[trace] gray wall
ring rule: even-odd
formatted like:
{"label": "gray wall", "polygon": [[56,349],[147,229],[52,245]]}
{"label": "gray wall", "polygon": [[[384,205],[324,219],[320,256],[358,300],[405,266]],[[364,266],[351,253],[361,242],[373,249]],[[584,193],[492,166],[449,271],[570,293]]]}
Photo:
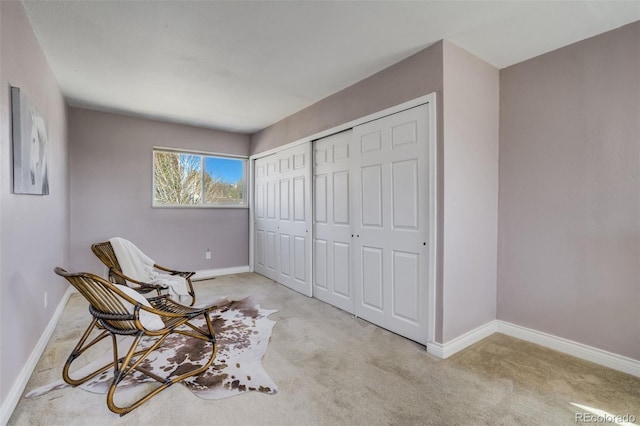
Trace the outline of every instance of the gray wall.
{"label": "gray wall", "polygon": [[436,275],[436,342],[446,342],[496,318],[496,292],[498,181],[498,148],[499,74],[498,70],[448,42],[440,42],[271,126],[252,136],[252,153],[258,153],[330,128],[349,121],[433,92],[437,93],[438,145],[439,254]]}
{"label": "gray wall", "polygon": [[433,92],[437,94],[438,146],[439,254],[436,275],[436,342],[446,342],[496,318],[496,273],[497,255],[499,74],[498,70],[448,42],[440,42],[295,114],[257,133],[252,136],[252,153],[258,153],[302,138],[401,103]]}
{"label": "gray wall", "polygon": [[[90,250],[90,244],[118,236],[129,239],[160,265],[189,270],[201,270],[248,265],[248,209],[218,208],[152,208],[152,146],[161,146],[230,154],[249,155],[249,136],[88,110],[70,108],[69,121],[71,190],[71,265],[73,269],[103,272],[102,265]],[[207,248],[211,250],[212,260],[206,260],[204,255]]]}
{"label": "gray wall", "polygon": [[[32,30],[22,4],[18,2],[0,2],[0,235],[0,323],[1,330],[0,377],[0,399],[4,407],[9,392],[39,340],[68,286],[51,271],[56,266],[69,264],[69,207],[67,152],[67,115],[66,106],[54,76]],[[47,121],[49,141],[48,154],[50,196],[12,195],[12,171],[10,85],[19,86]],[[44,292],[48,292],[48,307],[44,308]]]}
{"label": "gray wall", "polygon": [[[437,134],[439,182],[442,182],[443,138],[443,42],[439,42],[367,78],[332,95],[256,133],[251,136],[251,153],[256,154],[300,139],[399,104],[432,93],[436,92],[437,120]],[[437,264],[436,329],[435,341],[442,342],[442,261]],[[439,186],[437,196],[442,207],[442,186]],[[441,222],[439,228],[441,234],[443,227]],[[439,215],[440,221],[443,216],[440,210]],[[442,241],[442,233],[438,238]],[[438,257],[442,260],[442,252]]]}
{"label": "gray wall", "polygon": [[314,134],[433,92],[437,92],[439,98],[442,94],[442,41],[403,60],[296,113],[256,133],[251,136],[251,153],[256,154]]}
{"label": "gray wall", "polygon": [[444,204],[442,247],[443,274],[442,279],[443,327],[443,343],[496,319],[496,284],[498,203],[499,73],[497,69],[451,43],[444,42],[443,58],[444,94],[444,160],[443,164]]}
{"label": "gray wall", "polygon": [[498,318],[507,321],[640,360],[640,21],[505,69],[500,74],[500,148]]}

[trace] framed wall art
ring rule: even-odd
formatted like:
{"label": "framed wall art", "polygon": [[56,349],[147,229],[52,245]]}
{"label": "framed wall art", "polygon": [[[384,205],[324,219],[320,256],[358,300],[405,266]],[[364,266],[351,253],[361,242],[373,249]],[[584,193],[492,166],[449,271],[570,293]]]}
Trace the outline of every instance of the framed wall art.
{"label": "framed wall art", "polygon": [[48,195],[49,191],[47,164],[48,134],[45,120],[20,89],[16,87],[11,87],[12,113],[13,141],[13,193],[21,194]]}

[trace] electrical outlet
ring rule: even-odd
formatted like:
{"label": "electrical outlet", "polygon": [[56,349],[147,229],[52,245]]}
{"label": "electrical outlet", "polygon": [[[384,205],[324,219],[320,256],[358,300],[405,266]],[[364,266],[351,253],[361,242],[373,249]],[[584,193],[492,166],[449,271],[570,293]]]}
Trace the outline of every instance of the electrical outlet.
{"label": "electrical outlet", "polygon": [[44,307],[46,310],[48,303],[48,292],[44,292]]}
{"label": "electrical outlet", "polygon": [[210,260],[211,258],[211,252],[208,248],[205,252],[205,258],[206,260]]}

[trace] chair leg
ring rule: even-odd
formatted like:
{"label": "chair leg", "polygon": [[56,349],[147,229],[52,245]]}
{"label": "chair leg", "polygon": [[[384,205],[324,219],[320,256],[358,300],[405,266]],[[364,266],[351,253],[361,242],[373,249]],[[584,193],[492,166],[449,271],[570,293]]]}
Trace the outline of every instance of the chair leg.
{"label": "chair leg", "polygon": [[95,338],[85,345],[85,343],[93,331],[94,329],[101,330],[97,325],[97,320],[94,318],[69,356],[63,368],[63,380],[67,383],[73,386],[79,385],[89,380],[113,366],[113,362],[108,363],[81,378],[75,379],[71,377],[69,371],[72,363],[78,358],[87,350],[110,335],[109,331],[103,330]]}
{"label": "chair leg", "polygon": [[196,299],[196,297],[192,282],[190,276],[189,276],[185,278],[188,286],[188,292],[189,294],[192,298],[192,300],[189,306],[194,306]]}
{"label": "chair leg", "polygon": [[[114,371],[114,379],[108,390],[107,397],[107,406],[113,412],[122,416],[130,412],[173,384],[181,381],[189,377],[197,375],[207,370],[213,362],[217,352],[217,345],[214,339],[205,339],[192,335],[192,337],[200,338],[203,340],[207,340],[213,345],[210,359],[201,367],[170,379],[167,377],[161,377],[139,366],[149,354],[161,346],[168,336],[168,334],[161,337],[151,346],[147,349],[136,351],[142,336],[136,336],[135,340],[124,358],[116,362],[116,368]],[[161,385],[155,388],[131,404],[124,406],[118,406],[114,401],[114,397],[118,386],[129,374],[133,374],[136,370],[152,378],[161,383]],[[206,314],[208,328],[212,331],[212,326]],[[138,359],[134,359],[137,355]]]}

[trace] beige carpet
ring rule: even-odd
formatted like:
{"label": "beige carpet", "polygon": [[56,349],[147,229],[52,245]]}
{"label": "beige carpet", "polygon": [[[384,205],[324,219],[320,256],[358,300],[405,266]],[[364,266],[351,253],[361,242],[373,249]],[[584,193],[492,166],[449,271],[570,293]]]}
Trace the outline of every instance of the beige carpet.
{"label": "beige carpet", "polygon": [[[640,425],[640,379],[502,335],[496,334],[444,361],[427,354],[423,347],[347,314],[331,306],[298,294],[255,274],[240,274],[194,284],[200,297],[225,296],[237,298],[253,295],[263,308],[279,310],[269,317],[277,322],[263,363],[264,369],[278,385],[278,395],[250,393],[222,400],[201,400],[183,387],[174,386],[126,416],[120,417],[107,410],[104,396],[70,388],[58,390],[36,399],[21,399],[10,421],[10,425],[321,425],[423,425],[427,424],[470,425],[486,424],[561,425],[575,424],[576,413],[599,410],[616,415],[633,414]],[[27,387],[28,391],[56,379],[65,360],[89,320],[86,305],[79,296],[73,295]]]}

